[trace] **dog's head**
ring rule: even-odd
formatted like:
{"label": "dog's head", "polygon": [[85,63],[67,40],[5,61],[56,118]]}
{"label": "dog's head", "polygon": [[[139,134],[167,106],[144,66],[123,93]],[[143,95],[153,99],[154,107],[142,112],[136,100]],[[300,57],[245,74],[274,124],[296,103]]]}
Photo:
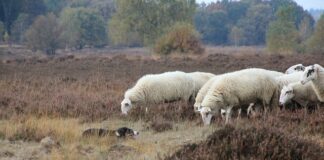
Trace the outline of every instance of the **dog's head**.
{"label": "dog's head", "polygon": [[135,130],[126,127],[122,127],[115,131],[116,136],[119,137],[134,137],[140,134],[139,133],[138,131],[133,131]]}

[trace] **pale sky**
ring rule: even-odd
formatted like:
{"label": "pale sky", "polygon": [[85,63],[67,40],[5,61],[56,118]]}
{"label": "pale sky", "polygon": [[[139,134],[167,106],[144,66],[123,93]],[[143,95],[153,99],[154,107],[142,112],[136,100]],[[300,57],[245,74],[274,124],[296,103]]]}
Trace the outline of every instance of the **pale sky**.
{"label": "pale sky", "polygon": [[[312,8],[317,9],[324,9],[324,0],[294,0],[305,9],[307,9],[307,10]],[[207,3],[219,1],[217,0],[195,0],[199,3],[203,2]]]}

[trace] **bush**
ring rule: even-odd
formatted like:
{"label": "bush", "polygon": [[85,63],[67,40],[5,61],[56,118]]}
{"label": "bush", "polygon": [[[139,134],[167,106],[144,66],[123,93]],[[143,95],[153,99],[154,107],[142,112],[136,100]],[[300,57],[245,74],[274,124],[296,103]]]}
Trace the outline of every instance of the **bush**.
{"label": "bush", "polygon": [[66,41],[67,46],[72,48],[81,49],[86,46],[98,48],[104,47],[107,43],[107,33],[105,27],[106,23],[104,19],[96,10],[85,8],[79,7],[81,8],[66,8],[61,14],[60,19],[64,27],[63,37]]}
{"label": "bush", "polygon": [[163,55],[167,55],[175,52],[180,53],[188,53],[199,54],[203,53],[204,49],[203,49],[199,39],[199,35],[192,25],[184,23],[178,23],[171,27],[170,30],[156,41],[154,49],[156,53]]}
{"label": "bush", "polygon": [[187,160],[196,159],[194,160],[202,159],[206,160],[211,159],[283,159],[322,159],[319,157],[323,157],[323,149],[319,145],[308,142],[289,135],[280,133],[279,131],[266,128],[267,127],[262,128],[236,129],[232,127],[226,127],[211,134],[206,141],[199,144],[190,144],[185,146],[174,154],[166,159],[189,159]]}
{"label": "bush", "polygon": [[62,33],[62,29],[55,15],[51,13],[45,16],[39,16],[27,31],[26,34],[26,38],[28,47],[34,50],[41,50],[45,52],[50,55],[56,54],[55,53],[56,49],[60,48],[62,46],[62,42],[60,37]]}

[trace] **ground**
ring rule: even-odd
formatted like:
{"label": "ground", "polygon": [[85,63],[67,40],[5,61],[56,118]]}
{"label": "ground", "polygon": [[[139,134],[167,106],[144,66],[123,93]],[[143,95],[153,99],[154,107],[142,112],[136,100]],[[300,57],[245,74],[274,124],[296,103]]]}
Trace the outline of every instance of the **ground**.
{"label": "ground", "polygon": [[[251,67],[257,67],[285,72],[289,66],[299,63],[306,65],[317,63],[324,65],[324,55],[310,55],[306,54],[288,55],[269,55],[261,48],[207,48],[206,54],[185,56],[179,55],[168,57],[161,57],[149,54],[149,50],[140,48],[119,50],[113,49],[95,51],[91,50],[75,51],[71,53],[62,53],[52,58],[17,47],[9,49],[2,46],[0,50],[0,119],[0,159],[161,159],[173,153],[184,145],[204,141],[209,135],[223,127],[222,121],[217,120],[210,126],[203,126],[199,117],[187,103],[181,102],[168,104],[150,105],[148,113],[145,113],[144,107],[138,106],[127,117],[120,115],[120,104],[125,90],[133,85],[137,79],[146,74],[178,70],[189,72],[194,71],[201,71],[219,74]],[[294,135],[324,148],[324,110],[323,108],[311,114],[303,114],[304,110],[288,111],[273,113],[267,118],[243,119],[233,121],[232,125],[239,128],[246,128],[264,125],[270,128],[277,129],[288,135]],[[115,129],[124,126],[140,131],[140,135],[136,138],[119,139],[115,137],[95,138],[81,138],[82,131],[91,127],[99,127],[111,129]],[[48,135],[61,144],[48,150],[40,145],[40,140]]]}

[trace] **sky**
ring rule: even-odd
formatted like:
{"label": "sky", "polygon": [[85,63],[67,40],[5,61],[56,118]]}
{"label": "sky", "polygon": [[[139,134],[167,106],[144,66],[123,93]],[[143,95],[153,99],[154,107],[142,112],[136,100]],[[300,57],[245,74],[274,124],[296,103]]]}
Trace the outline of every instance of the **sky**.
{"label": "sky", "polygon": [[[308,10],[312,8],[315,9],[324,9],[324,0],[295,0],[298,4],[302,6],[303,8]],[[215,2],[218,0],[196,0],[199,3],[204,2],[206,3]]]}

